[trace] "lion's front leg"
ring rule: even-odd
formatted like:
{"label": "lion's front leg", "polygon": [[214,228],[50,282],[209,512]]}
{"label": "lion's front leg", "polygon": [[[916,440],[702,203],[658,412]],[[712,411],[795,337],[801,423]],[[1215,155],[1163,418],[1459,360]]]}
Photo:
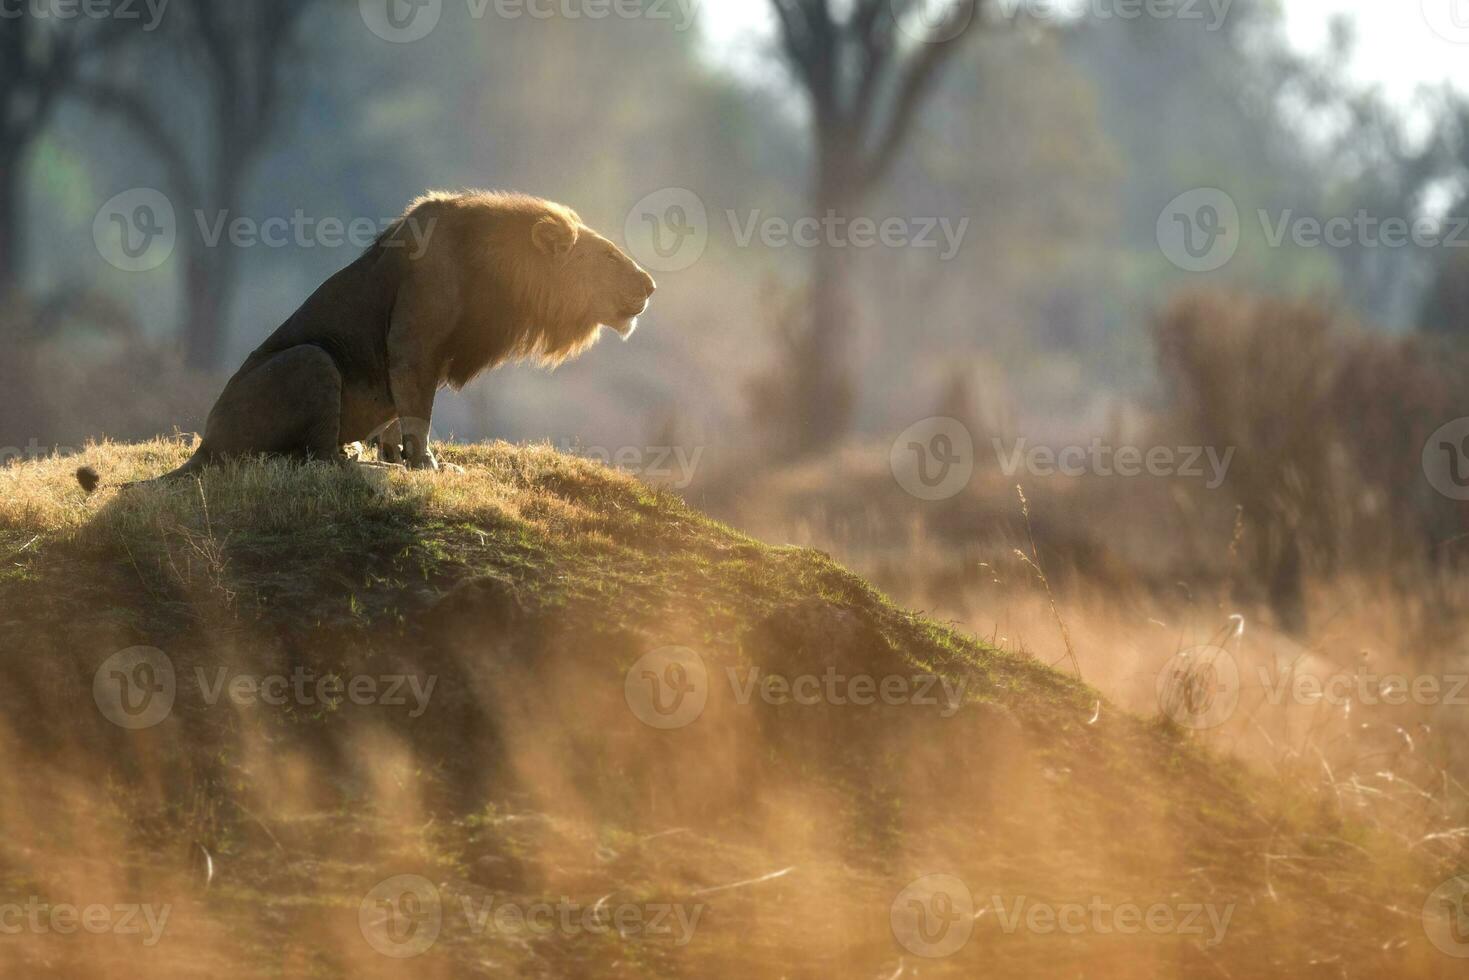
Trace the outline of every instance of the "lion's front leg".
{"label": "lion's front leg", "polygon": [[429,439],[434,399],[444,374],[441,351],[443,346],[435,331],[447,329],[441,319],[433,315],[435,304],[426,287],[414,288],[410,282],[398,297],[388,335],[388,368],[390,391],[398,418],[396,424],[401,436],[403,462],[411,469],[438,469],[438,463],[430,450]]}
{"label": "lion's front leg", "polygon": [[437,385],[422,378],[423,372],[405,368],[391,368],[390,373],[393,396],[400,417],[386,431],[396,430],[399,437],[395,440],[384,438],[385,447],[390,441],[401,446],[401,462],[411,469],[438,469],[438,463],[430,448],[430,436],[433,401]]}
{"label": "lion's front leg", "polygon": [[427,418],[405,418],[398,421],[402,432],[402,452],[403,462],[411,469],[422,469],[439,470],[439,464],[432,451],[429,440],[430,422]]}

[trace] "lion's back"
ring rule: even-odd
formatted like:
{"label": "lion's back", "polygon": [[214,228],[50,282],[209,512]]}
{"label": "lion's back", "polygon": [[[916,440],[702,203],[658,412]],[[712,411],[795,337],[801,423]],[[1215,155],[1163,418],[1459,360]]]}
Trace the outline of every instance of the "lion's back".
{"label": "lion's back", "polygon": [[375,245],[352,263],[326,280],[257,350],[257,355],[270,355],[304,343],[319,346],[331,353],[345,377],[386,371],[387,339],[399,275],[394,256]]}

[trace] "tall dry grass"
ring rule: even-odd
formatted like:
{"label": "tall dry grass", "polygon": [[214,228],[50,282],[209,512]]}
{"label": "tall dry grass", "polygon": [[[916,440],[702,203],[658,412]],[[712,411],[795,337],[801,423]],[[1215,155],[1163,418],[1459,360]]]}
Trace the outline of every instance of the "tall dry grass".
{"label": "tall dry grass", "polygon": [[[1153,325],[1164,396],[1130,432],[1071,432],[1081,446],[1097,434],[1114,444],[1201,445],[1236,450],[1226,482],[1215,491],[1181,479],[1022,474],[1027,510],[976,430],[976,473],[961,495],[942,502],[914,501],[894,483],[883,441],[850,444],[823,458],[762,471],[757,490],[735,480],[717,511],[761,536],[827,550],[876,580],[899,600],[1050,665],[1078,664],[1082,676],[1129,710],[1166,719],[1169,699],[1200,677],[1186,669],[1171,689],[1165,674],[1180,653],[1202,645],[1224,649],[1239,663],[1240,704],[1226,723],[1195,736],[1294,786],[1312,787],[1323,808],[1364,819],[1410,853],[1431,852],[1449,868],[1466,859],[1463,827],[1469,826],[1469,706],[1448,695],[1458,676],[1469,676],[1469,571],[1464,565],[1469,506],[1436,491],[1422,466],[1423,445],[1438,426],[1469,413],[1467,358],[1433,338],[1382,335],[1321,302],[1206,292],[1181,296],[1159,313]],[[1395,704],[1402,682],[1437,679],[1444,684],[1437,699]],[[1314,696],[1315,685],[1333,682],[1351,688],[1346,700]]]}
{"label": "tall dry grass", "polygon": [[1229,496],[1242,510],[1248,577],[1239,584],[1264,596],[1286,629],[1305,628],[1305,586],[1308,576],[1329,578],[1338,573],[1377,576],[1409,592],[1437,585],[1431,570],[1461,563],[1465,553],[1457,538],[1469,525],[1469,507],[1434,490],[1421,461],[1425,440],[1444,423],[1469,414],[1469,396],[1461,385],[1469,359],[1433,340],[1372,334],[1331,307],[1317,302],[1207,292],[1180,296],[1154,322],[1161,374],[1171,397],[1167,428],[1211,445],[1238,449],[1228,486]]}

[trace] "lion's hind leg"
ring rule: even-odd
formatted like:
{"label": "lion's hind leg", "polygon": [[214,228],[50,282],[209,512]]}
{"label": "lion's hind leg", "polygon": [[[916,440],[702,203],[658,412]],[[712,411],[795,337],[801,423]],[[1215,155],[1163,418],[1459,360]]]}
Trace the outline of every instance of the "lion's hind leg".
{"label": "lion's hind leg", "polygon": [[403,444],[403,434],[400,422],[396,419],[386,425],[380,433],[373,438],[377,446],[380,460],[385,463],[400,464],[404,463]]}
{"label": "lion's hind leg", "polygon": [[340,436],[343,379],[333,359],[321,347],[301,345],[273,354],[230,382],[211,416],[205,440],[214,454],[228,456],[267,453],[330,461],[342,459]]}

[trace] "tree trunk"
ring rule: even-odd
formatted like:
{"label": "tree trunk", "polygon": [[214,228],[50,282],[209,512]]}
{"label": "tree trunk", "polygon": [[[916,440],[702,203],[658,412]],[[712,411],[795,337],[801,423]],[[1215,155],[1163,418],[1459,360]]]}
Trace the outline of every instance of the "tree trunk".
{"label": "tree trunk", "polygon": [[202,371],[215,371],[220,368],[225,352],[225,321],[234,290],[237,256],[225,239],[217,247],[209,248],[199,241],[193,244],[186,260],[185,275],[186,319],[184,324],[183,341],[185,363],[191,368]]}
{"label": "tree trunk", "polygon": [[211,257],[205,244],[196,242],[191,245],[185,267],[185,316],[183,332],[184,360],[189,368],[208,371],[214,368],[220,358],[218,321],[219,313],[217,298],[212,284]]}
{"label": "tree trunk", "polygon": [[21,190],[22,171],[18,148],[7,147],[0,151],[0,298],[6,297],[21,284],[24,238],[23,223],[24,217]]}
{"label": "tree trunk", "polygon": [[[815,251],[812,273],[811,319],[797,346],[795,375],[796,451],[809,454],[829,447],[845,435],[851,424],[855,397],[851,350],[855,333],[854,313],[850,300],[852,252],[824,238]],[[816,183],[812,196],[816,219],[824,223],[831,212],[850,221],[862,199],[858,180],[850,170],[856,157],[852,135],[841,130],[821,133]]]}
{"label": "tree trunk", "polygon": [[1279,624],[1283,630],[1293,633],[1303,633],[1307,626],[1302,546],[1296,528],[1284,526],[1280,530],[1277,551],[1275,555],[1269,581],[1271,604]]}
{"label": "tree trunk", "polygon": [[[186,273],[186,321],[184,327],[185,362],[189,367],[204,371],[214,371],[220,368],[225,350],[226,320],[236,281],[238,254],[227,233],[213,247],[191,237],[192,245]],[[216,168],[214,185],[220,208],[204,209],[211,218],[222,211],[227,224],[240,214],[240,192],[247,153],[245,149],[232,146],[228,135],[219,136],[219,164]]]}
{"label": "tree trunk", "polygon": [[846,432],[851,421],[853,394],[849,349],[851,342],[851,310],[849,302],[850,269],[847,254],[824,244],[816,251],[813,272],[811,318],[797,349],[796,392],[796,449],[803,453],[815,452],[830,446]]}
{"label": "tree trunk", "polygon": [[1266,509],[1246,514],[1247,521],[1256,534],[1254,579],[1256,584],[1263,583],[1266,600],[1280,630],[1289,633],[1303,633],[1307,625],[1304,579],[1304,553],[1298,530],[1285,518]]}

